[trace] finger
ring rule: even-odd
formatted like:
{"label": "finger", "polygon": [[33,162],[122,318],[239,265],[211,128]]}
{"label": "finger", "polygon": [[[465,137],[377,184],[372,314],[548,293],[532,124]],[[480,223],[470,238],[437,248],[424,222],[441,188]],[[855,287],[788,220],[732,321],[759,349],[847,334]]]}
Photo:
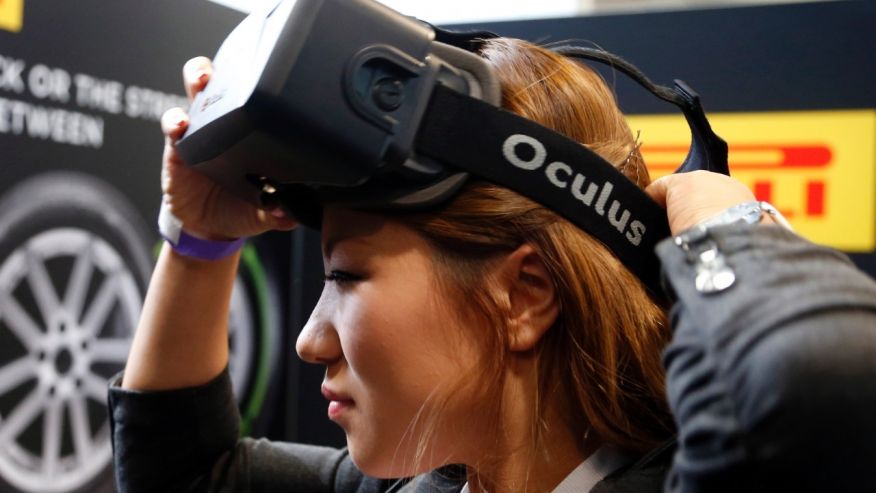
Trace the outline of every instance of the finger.
{"label": "finger", "polygon": [[188,115],[180,108],[172,108],[162,115],[161,123],[162,131],[165,136],[165,145],[163,155],[163,163],[161,177],[162,189],[165,193],[169,193],[171,183],[173,182],[172,176],[184,171],[186,168],[175,148],[176,142],[181,138],[188,126]]}
{"label": "finger", "polygon": [[666,198],[669,186],[669,181],[671,180],[673,175],[667,175],[654,181],[645,188],[645,192],[656,202],[663,207],[666,208]]}
{"label": "finger", "polygon": [[277,218],[281,219],[287,216],[284,210],[280,207],[274,207],[266,210],[268,213],[275,218]]}
{"label": "finger", "polygon": [[271,229],[283,231],[288,231],[294,229],[298,226],[298,222],[292,218],[287,217],[280,219],[275,219]]}
{"label": "finger", "polygon": [[261,223],[265,225],[266,228],[276,230],[290,230],[295,228],[298,224],[297,220],[288,215],[288,214],[279,207],[275,207],[270,209],[260,209],[258,212],[258,217]]}
{"label": "finger", "polygon": [[283,230],[290,230],[297,226],[298,223],[296,219],[287,214],[281,207],[274,207],[267,210],[267,219],[272,229]]}
{"label": "finger", "polygon": [[212,63],[210,59],[206,57],[201,56],[190,59],[183,67],[183,80],[187,96],[191,101],[198,92],[204,89],[212,74]]}
{"label": "finger", "polygon": [[167,137],[168,143],[172,145],[183,135],[188,125],[189,119],[187,113],[181,108],[170,108],[162,115],[161,122],[162,133]]}

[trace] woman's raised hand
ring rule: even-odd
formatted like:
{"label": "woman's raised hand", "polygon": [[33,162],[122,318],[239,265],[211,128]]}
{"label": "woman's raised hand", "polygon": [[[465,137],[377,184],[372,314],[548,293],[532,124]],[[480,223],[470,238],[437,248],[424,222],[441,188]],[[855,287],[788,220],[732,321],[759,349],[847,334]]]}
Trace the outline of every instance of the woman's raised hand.
{"label": "woman's raised hand", "polygon": [[672,234],[676,235],[718,214],[735,205],[756,200],[752,191],[738,180],[725,175],[704,171],[693,172],[668,175],[654,181],[645,190],[653,199],[666,208]]}
{"label": "woman's raised hand", "polygon": [[[260,209],[228,192],[208,177],[189,167],[183,162],[176,149],[176,143],[186,131],[189,121],[187,112],[180,108],[173,108],[164,113],[161,124],[165,138],[165,144],[162,169],[162,187],[164,198],[174,215],[182,221],[184,229],[190,234],[207,239],[224,240],[256,235],[272,229],[287,230],[295,228],[296,222],[277,208],[269,210]],[[183,68],[183,78],[186,92],[190,100],[205,87],[212,73],[212,62],[206,57],[197,57],[188,61]]]}

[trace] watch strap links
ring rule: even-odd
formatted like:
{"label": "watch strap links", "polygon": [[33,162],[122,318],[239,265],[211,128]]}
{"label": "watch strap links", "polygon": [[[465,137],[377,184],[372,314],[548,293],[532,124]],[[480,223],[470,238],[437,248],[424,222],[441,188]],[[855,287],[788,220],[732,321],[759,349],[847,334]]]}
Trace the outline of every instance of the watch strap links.
{"label": "watch strap links", "polygon": [[695,266],[695,287],[697,291],[706,294],[718,293],[731,287],[736,282],[736,274],[720,250],[717,243],[711,234],[711,229],[722,225],[739,224],[757,225],[768,214],[777,224],[793,231],[792,227],[775,207],[764,201],[753,201],[736,205],[713,217],[681,233],[674,238],[675,244],[687,253],[688,261]]}

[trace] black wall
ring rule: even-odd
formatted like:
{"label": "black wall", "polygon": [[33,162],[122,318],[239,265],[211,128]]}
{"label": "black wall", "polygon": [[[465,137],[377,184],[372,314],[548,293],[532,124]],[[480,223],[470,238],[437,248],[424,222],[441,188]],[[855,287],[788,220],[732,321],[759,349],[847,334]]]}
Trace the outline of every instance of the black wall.
{"label": "black wall", "polygon": [[[569,40],[600,47],[624,57],[644,71],[655,82],[667,84],[677,77],[685,80],[700,93],[709,111],[755,111],[809,109],[876,108],[876,64],[872,55],[876,42],[876,2],[847,0],[799,4],[556,19],[454,26],[491,30],[502,35],[546,43]],[[662,113],[673,109],[618,77],[616,87],[626,113]]]}

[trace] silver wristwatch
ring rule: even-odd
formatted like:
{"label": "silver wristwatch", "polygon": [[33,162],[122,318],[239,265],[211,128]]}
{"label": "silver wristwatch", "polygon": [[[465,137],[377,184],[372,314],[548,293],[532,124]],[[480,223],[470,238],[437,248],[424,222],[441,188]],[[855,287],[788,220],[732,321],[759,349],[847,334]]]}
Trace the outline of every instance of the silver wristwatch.
{"label": "silver wristwatch", "polygon": [[722,213],[699,224],[687,230],[675,237],[675,244],[687,253],[689,262],[694,263],[696,268],[695,285],[697,291],[706,294],[717,293],[725,290],[734,284],[736,277],[735,273],[724,257],[710,233],[711,229],[718,226],[734,224],[743,224],[754,225],[759,223],[765,214],[770,216],[776,223],[792,231],[794,229],[774,206],[764,201],[753,201],[744,203],[731,207]]}

